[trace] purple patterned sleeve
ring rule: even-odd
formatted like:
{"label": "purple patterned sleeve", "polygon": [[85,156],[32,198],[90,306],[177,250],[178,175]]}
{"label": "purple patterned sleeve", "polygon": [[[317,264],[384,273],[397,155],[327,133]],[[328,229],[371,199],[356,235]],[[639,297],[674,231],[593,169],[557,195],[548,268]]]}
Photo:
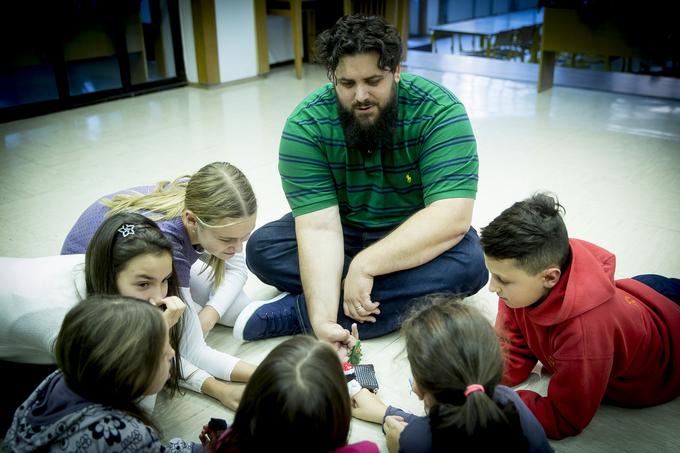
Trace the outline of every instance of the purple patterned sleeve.
{"label": "purple patterned sleeve", "polygon": [[[98,200],[87,208],[78,219],[66,237],[61,250],[61,255],[74,254],[85,254],[92,238],[99,227],[104,221],[110,209],[101,203],[102,200],[109,199],[118,194],[129,193],[147,194],[154,190],[156,186],[140,186],[107,195]],[[173,259],[180,286],[188,289],[189,283],[191,266],[199,259],[201,253],[192,246],[180,216],[172,219],[158,222],[159,228],[172,243],[173,247]]]}
{"label": "purple patterned sleeve", "polygon": [[195,249],[190,241],[180,216],[166,221],[159,222],[158,225],[165,235],[173,243],[173,259],[176,272],[177,273],[180,287],[189,288],[190,272],[191,267],[200,258],[200,252]]}
{"label": "purple patterned sleeve", "polygon": [[109,208],[102,204],[102,200],[107,200],[118,194],[136,193],[143,194],[149,194],[156,186],[141,186],[119,191],[105,196],[99,199],[89,206],[80,216],[68,234],[62,246],[61,255],[74,254],[85,254],[87,250],[89,243],[97,230],[106,218]]}

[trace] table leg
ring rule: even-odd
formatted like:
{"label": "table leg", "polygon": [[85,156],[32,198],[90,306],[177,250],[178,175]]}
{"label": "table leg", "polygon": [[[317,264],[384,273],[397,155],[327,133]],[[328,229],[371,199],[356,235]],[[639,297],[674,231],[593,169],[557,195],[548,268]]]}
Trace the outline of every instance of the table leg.
{"label": "table leg", "polygon": [[296,78],[301,80],[302,72],[302,50],[303,46],[302,39],[302,11],[301,0],[294,0],[290,2],[291,13],[294,50],[294,61]]}
{"label": "table leg", "polygon": [[553,84],[555,61],[556,52],[545,51],[541,51],[541,56],[539,64],[539,73],[537,90],[539,93],[552,88]]}

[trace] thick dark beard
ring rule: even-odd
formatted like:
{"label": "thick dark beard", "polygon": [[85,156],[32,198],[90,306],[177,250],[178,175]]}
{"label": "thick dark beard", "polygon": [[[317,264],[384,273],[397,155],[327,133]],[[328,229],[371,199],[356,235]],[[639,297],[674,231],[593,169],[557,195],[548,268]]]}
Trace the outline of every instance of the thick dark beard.
{"label": "thick dark beard", "polygon": [[397,100],[396,91],[393,87],[391,98],[384,108],[379,112],[379,116],[373,124],[365,127],[360,124],[352,110],[348,110],[343,107],[338,100],[336,102],[341,124],[343,128],[348,149],[358,149],[363,152],[391,149],[393,142],[398,111],[397,106]]}

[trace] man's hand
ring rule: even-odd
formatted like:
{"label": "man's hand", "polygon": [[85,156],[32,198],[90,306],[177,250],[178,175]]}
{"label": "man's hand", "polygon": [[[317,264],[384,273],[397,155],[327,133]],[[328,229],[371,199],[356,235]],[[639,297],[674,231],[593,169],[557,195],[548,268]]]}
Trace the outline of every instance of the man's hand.
{"label": "man's hand", "polygon": [[168,328],[172,328],[179,320],[186,308],[185,303],[179,298],[175,296],[171,296],[161,299],[150,299],[149,302],[163,310],[163,316],[168,324]]}
{"label": "man's hand", "polygon": [[344,291],[343,308],[345,315],[362,323],[365,321],[376,322],[375,315],[381,314],[378,308],[380,303],[371,300],[371,293],[373,285],[374,277],[362,269],[358,255],[351,263],[344,281]]}
{"label": "man's hand", "polygon": [[383,429],[385,433],[387,446],[390,453],[397,453],[399,449],[399,439],[402,432],[408,424],[404,420],[401,416],[387,416],[383,425]]}
{"label": "man's hand", "polygon": [[[340,361],[344,363],[348,361],[350,352],[356,343],[359,339],[359,335],[358,330],[356,323],[351,326],[352,331],[348,338],[346,343],[343,343],[336,348]],[[347,332],[347,330],[344,331]]]}
{"label": "man's hand", "polygon": [[346,356],[351,347],[349,342],[353,341],[350,332],[335,322],[327,321],[314,326],[314,332],[319,340],[328,342],[333,346],[340,357],[344,354]]}

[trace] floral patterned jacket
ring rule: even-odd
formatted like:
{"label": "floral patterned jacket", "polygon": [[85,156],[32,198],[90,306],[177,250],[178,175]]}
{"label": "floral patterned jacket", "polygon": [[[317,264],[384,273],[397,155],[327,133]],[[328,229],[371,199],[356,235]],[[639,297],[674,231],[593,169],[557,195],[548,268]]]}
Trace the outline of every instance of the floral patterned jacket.
{"label": "floral patterned jacket", "polygon": [[3,448],[9,452],[39,451],[98,452],[183,452],[202,451],[201,446],[177,439],[172,440],[169,444],[163,444],[154,429],[146,425],[141,421],[122,411],[86,400],[69,389],[60,371],[56,371],[45,379],[21,406],[17,409],[11,426],[4,439]]}

